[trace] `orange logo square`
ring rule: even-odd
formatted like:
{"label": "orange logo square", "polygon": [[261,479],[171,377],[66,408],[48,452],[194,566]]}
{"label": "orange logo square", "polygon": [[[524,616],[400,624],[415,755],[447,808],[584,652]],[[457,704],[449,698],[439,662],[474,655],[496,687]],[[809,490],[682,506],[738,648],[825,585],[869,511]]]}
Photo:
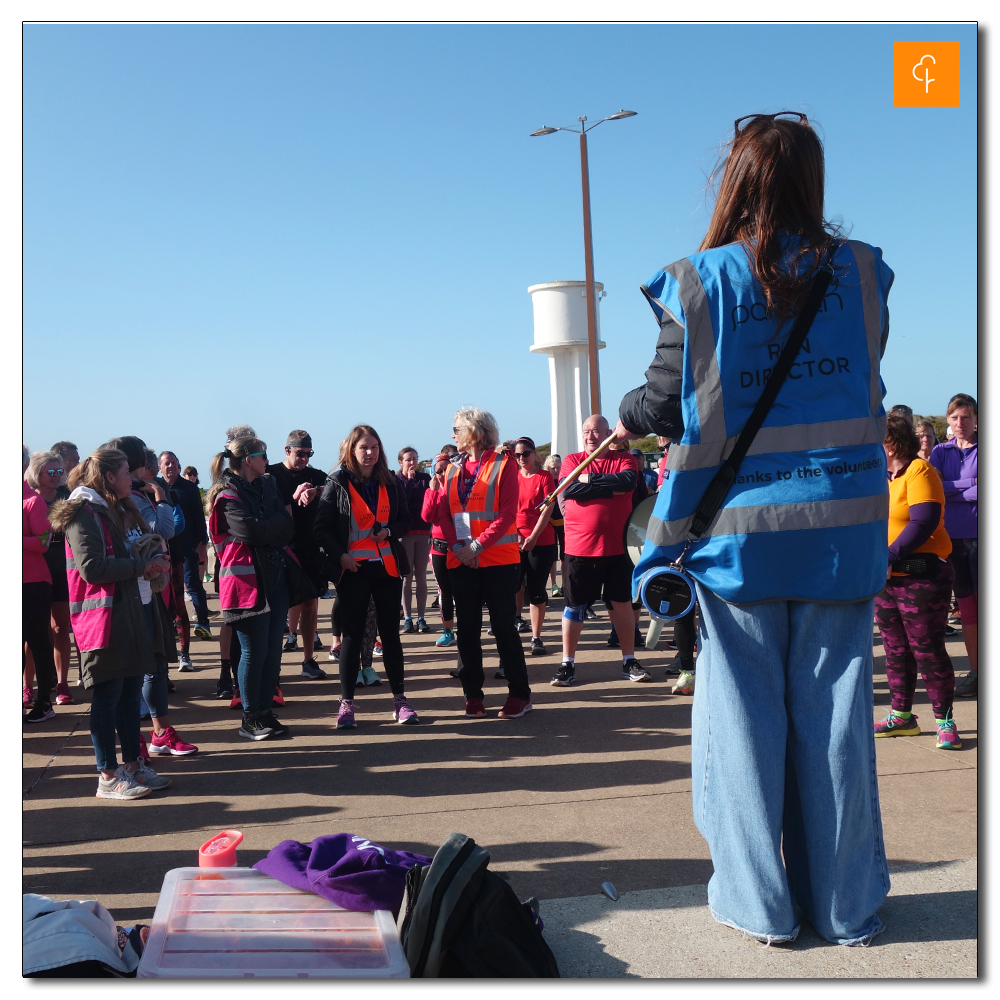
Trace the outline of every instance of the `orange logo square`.
{"label": "orange logo square", "polygon": [[960,41],[894,41],[894,107],[960,107]]}

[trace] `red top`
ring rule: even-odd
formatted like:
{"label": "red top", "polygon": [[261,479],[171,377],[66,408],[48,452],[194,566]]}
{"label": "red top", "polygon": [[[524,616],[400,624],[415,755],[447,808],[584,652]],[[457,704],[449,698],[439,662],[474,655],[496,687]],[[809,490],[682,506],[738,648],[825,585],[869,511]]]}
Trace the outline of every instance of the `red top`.
{"label": "red top", "polygon": [[26,494],[22,502],[23,526],[22,583],[43,582],[52,584],[52,577],[44,555],[48,547],[48,538],[52,530],[47,516],[48,508],[43,498],[32,490],[30,498]]}
{"label": "red top", "polygon": [[[517,481],[520,477],[512,459],[508,459],[499,477],[496,493],[495,506],[498,515],[476,539],[484,549],[509,532],[510,525],[515,522],[518,506],[519,489]],[[432,537],[444,538],[450,548],[458,541],[447,495],[443,490],[426,489],[420,514],[424,520],[432,523]],[[475,474],[484,459],[488,458],[490,451],[483,453],[479,463],[475,463],[467,458],[461,467],[460,485]]]}
{"label": "red top", "polygon": [[669,477],[669,473],[666,468],[668,454],[665,450],[658,465],[657,484],[658,487],[662,486],[664,479]]}
{"label": "red top", "polygon": [[[564,503],[564,541],[566,554],[585,557],[599,557],[624,554],[624,527],[632,511],[632,490],[609,498],[578,501],[567,498]],[[627,452],[608,452],[588,466],[587,474],[616,474],[637,470],[635,459]],[[565,456],[560,473],[564,480],[587,456],[582,452]]]}
{"label": "red top", "polygon": [[[548,471],[541,470],[529,477],[518,474],[518,485],[519,495],[516,522],[517,531],[525,539],[531,534],[541,515],[538,507],[547,495],[555,489],[553,477]],[[537,539],[536,545],[540,546],[556,544],[556,536],[551,524],[547,524]]]}

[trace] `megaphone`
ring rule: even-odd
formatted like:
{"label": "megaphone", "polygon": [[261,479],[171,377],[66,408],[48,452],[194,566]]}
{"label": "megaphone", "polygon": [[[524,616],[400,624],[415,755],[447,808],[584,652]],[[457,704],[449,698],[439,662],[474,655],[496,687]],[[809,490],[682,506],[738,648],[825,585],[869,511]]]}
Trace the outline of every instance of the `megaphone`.
{"label": "megaphone", "polygon": [[677,563],[665,566],[655,567],[646,572],[641,579],[638,588],[638,596],[652,618],[661,621],[672,621],[683,617],[693,608],[696,600],[696,593],[693,579]]}

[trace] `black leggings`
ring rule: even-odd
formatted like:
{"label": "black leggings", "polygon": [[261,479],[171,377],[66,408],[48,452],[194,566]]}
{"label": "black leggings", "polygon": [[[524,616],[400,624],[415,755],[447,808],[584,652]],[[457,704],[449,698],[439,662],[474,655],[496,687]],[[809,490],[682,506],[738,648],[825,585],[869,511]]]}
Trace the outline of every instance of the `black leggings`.
{"label": "black leggings", "polygon": [[57,679],[50,630],[50,617],[53,587],[49,582],[22,583],[22,641],[28,645],[33,657],[38,687],[36,704],[51,705],[52,690],[56,687]]}
{"label": "black leggings", "polygon": [[402,592],[402,578],[389,576],[381,561],[365,560],[358,562],[358,572],[344,571],[337,587],[339,599],[339,617],[343,631],[339,667],[342,698],[353,698],[361,661],[369,602],[374,601],[376,617],[383,650],[383,663],[393,696],[404,695],[404,660],[399,631],[399,610]]}
{"label": "black leggings", "polygon": [[556,558],[557,544],[540,546],[536,544],[530,552],[522,552],[520,566],[520,583],[525,585],[525,596],[529,604],[545,606],[548,600],[547,588],[549,573]]}
{"label": "black leggings", "polygon": [[678,658],[683,669],[694,670],[694,652],[696,644],[696,614],[698,607],[696,603],[689,612],[674,622],[674,641],[678,651]]}
{"label": "black leggings", "polygon": [[458,643],[461,667],[459,677],[467,699],[482,699],[484,678],[481,636],[484,601],[487,606],[499,656],[503,664],[510,696],[530,701],[530,690],[523,648],[515,626],[516,607],[515,600],[520,569],[517,563],[473,569],[465,566],[449,569],[458,619]]}
{"label": "black leggings", "polygon": [[452,587],[451,581],[447,567],[447,555],[432,550],[431,560],[435,577],[441,592],[440,610],[443,622],[454,622],[454,607]]}

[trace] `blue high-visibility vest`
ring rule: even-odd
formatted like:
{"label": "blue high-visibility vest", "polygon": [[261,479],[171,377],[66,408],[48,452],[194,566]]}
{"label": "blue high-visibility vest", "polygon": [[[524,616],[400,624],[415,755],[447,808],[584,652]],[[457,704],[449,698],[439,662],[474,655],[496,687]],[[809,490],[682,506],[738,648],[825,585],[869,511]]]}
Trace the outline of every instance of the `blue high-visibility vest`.
{"label": "blue high-visibility vest", "polygon": [[[839,246],[832,259],[835,274],[806,340],[715,519],[700,540],[692,541],[682,563],[694,578],[726,602],[741,604],[780,599],[849,602],[871,597],[883,588],[886,574],[888,497],[884,451],[885,416],[879,362],[888,328],[887,296],[894,276],[878,249],[855,240]],[[634,580],[634,587],[647,569],[674,561],[683,551],[696,507],[748,419],[795,321],[789,318],[781,328],[767,311],[761,286],[754,280],[744,248],[738,243],[697,253],[659,271],[646,287],[657,320],[674,319],[685,328],[681,404],[685,430],[667,453],[670,475],[659,492]]]}

